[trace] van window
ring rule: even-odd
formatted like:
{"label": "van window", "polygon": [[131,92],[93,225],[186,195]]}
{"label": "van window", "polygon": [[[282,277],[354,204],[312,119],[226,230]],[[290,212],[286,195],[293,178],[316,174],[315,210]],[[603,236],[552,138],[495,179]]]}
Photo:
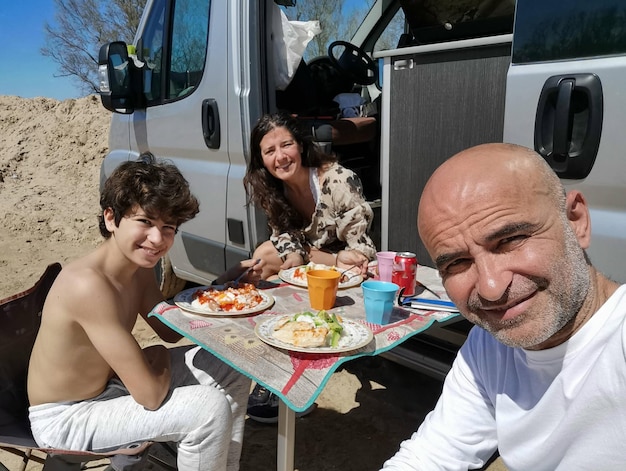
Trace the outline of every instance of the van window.
{"label": "van window", "polygon": [[144,92],[148,105],[155,105],[186,96],[193,91],[202,78],[207,50],[207,44],[210,4],[210,0],[178,0],[172,2],[173,10],[169,35],[166,27],[168,14],[165,0],[156,0],[152,7],[142,36],[139,42],[141,54],[139,58],[147,64],[144,73]]}
{"label": "van window", "polygon": [[170,70],[170,87],[168,91],[168,98],[177,98],[185,96],[190,93],[199,83],[203,73],[207,49],[207,44],[210,4],[210,0],[177,0],[173,19]]}
{"label": "van window", "polygon": [[565,9],[561,0],[518,1],[516,16],[512,59],[513,63],[527,63],[587,58],[626,53],[626,5],[624,0],[597,0],[582,2],[570,2]]}
{"label": "van window", "polygon": [[[515,4],[515,0],[469,0],[461,2],[443,2],[439,0],[400,0],[400,4],[405,14],[413,40],[404,44],[408,46],[428,44],[512,33]],[[527,3],[537,3],[531,1]]]}
{"label": "van window", "polygon": [[319,21],[321,29],[320,33],[314,36],[304,51],[303,58],[307,62],[318,57],[327,55],[329,45],[336,40],[347,40],[352,37],[357,28],[362,22],[373,4],[374,0],[349,1],[345,0],[297,0],[297,2],[289,2],[290,6],[280,6],[289,21]]}
{"label": "van window", "polygon": [[138,58],[146,64],[143,73],[144,94],[148,103],[153,103],[160,100],[161,96],[161,77],[163,72],[162,67],[162,55],[164,39],[165,0],[158,0],[153,3],[143,35],[138,44]]}
{"label": "van window", "polygon": [[391,20],[386,26],[383,32],[374,44],[374,52],[393,49],[397,48],[400,39],[405,31],[405,17],[403,9],[399,9]]}
{"label": "van window", "polygon": [[[352,1],[344,0],[299,0],[295,2],[277,2],[289,20],[303,21],[316,20],[320,22],[322,32],[315,36],[304,51],[303,58],[307,62],[319,57],[327,55],[329,45],[333,42],[339,40],[349,41],[363,23],[375,2],[371,0]],[[394,17],[387,24],[375,43],[374,51],[388,50],[396,48],[398,41],[405,29],[405,20],[403,11],[399,8]]]}

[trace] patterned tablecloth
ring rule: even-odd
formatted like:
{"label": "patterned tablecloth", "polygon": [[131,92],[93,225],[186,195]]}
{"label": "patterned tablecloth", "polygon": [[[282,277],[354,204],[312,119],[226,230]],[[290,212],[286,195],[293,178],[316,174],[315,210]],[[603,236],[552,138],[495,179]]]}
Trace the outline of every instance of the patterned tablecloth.
{"label": "patterned tablecloth", "polygon": [[[368,326],[374,334],[371,342],[362,348],[340,354],[300,353],[281,349],[268,345],[258,338],[254,331],[256,324],[271,316],[290,314],[310,310],[307,289],[282,283],[266,291],[275,298],[275,304],[260,314],[235,317],[211,317],[188,313],[171,304],[161,303],[150,313],[169,326],[241,372],[274,392],[294,411],[303,411],[313,403],[334,371],[344,362],[366,355],[377,355],[398,345],[413,335],[425,330],[435,322],[447,320],[458,315],[445,312],[415,310],[394,307],[391,324],[383,325],[370,324],[365,321],[362,288],[358,287],[338,291],[336,305],[331,311]],[[441,295],[442,299],[447,299],[436,270],[426,267],[418,267],[417,279]],[[424,292],[421,296],[434,298],[430,293]]]}

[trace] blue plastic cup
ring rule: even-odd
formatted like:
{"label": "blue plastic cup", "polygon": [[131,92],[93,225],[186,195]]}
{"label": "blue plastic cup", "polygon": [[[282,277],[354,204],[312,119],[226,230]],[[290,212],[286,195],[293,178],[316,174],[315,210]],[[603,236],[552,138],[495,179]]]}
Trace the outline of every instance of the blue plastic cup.
{"label": "blue plastic cup", "polygon": [[399,288],[397,284],[389,282],[372,280],[367,280],[361,284],[363,291],[366,319],[368,322],[381,325],[388,324],[390,321],[395,299]]}

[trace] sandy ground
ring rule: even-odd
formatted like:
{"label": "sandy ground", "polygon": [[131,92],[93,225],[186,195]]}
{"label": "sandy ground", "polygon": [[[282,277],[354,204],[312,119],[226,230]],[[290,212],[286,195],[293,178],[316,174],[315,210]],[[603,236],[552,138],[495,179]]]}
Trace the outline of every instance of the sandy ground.
{"label": "sandy ground", "polygon": [[[97,226],[99,170],[101,162],[107,151],[109,114],[101,105],[98,97],[90,96],[76,100],[59,101],[43,98],[27,99],[0,95],[0,299],[32,286],[48,264],[57,261],[64,263],[89,251],[100,242]],[[441,383],[380,358],[363,358],[348,363],[334,375],[318,399],[318,408],[310,415],[297,420],[296,431],[297,436],[295,466],[301,471],[340,470],[377,470],[397,449],[400,442],[411,434],[434,404],[441,388]],[[241,471],[273,469],[276,458],[276,426],[247,421]],[[158,340],[145,323],[139,321],[134,332],[142,346]],[[20,458],[0,450],[0,461],[11,471],[19,469]],[[489,467],[490,471],[506,471],[501,462],[497,461]],[[106,462],[89,464],[92,469],[104,469]],[[27,470],[40,470],[42,466],[32,462]]]}

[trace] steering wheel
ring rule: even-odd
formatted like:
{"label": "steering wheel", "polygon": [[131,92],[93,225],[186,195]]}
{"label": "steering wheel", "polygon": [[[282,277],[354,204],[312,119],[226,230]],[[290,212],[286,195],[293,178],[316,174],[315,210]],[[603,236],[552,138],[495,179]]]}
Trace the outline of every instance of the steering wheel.
{"label": "steering wheel", "polygon": [[[328,55],[334,65],[342,72],[348,76],[356,83],[360,85],[370,85],[376,82],[377,78],[377,64],[368,56],[364,50],[350,43],[343,41],[335,41],[328,46]],[[336,53],[343,47],[343,52],[337,57]]]}

